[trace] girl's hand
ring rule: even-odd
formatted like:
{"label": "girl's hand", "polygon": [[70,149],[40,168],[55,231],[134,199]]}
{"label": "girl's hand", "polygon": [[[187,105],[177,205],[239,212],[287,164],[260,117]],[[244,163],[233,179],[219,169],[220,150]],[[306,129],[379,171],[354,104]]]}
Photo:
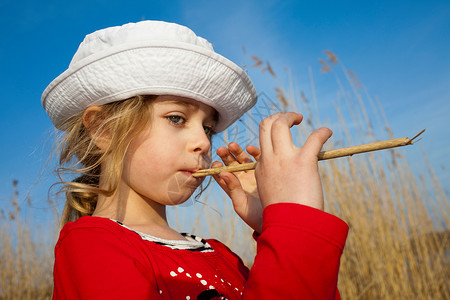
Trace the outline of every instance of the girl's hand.
{"label": "girl's hand", "polygon": [[263,120],[260,124],[260,138],[261,154],[255,172],[259,194],[263,208],[275,203],[286,202],[296,203],[310,206],[322,210],[324,209],[324,204],[322,187],[318,167],[318,155],[323,145],[332,134],[331,130],[327,128],[321,128],[313,132],[308,138],[303,146],[299,148],[294,145],[290,129],[294,125],[298,125],[302,120],[302,114],[291,113],[279,113],[271,116]]}
{"label": "girl's hand", "polygon": [[[253,229],[257,232],[261,233],[262,227],[262,206],[259,198],[255,175],[255,171],[251,170],[250,171],[236,172],[232,173],[228,172],[223,172],[218,175],[213,176],[216,181],[232,200],[234,209],[239,216]],[[247,153],[236,143],[230,143],[228,149],[224,147],[220,147],[217,151],[218,155],[227,166],[253,162],[249,154],[257,161],[261,153],[258,147],[251,146],[247,146]],[[217,161],[212,164],[212,167],[220,167],[224,165]]]}

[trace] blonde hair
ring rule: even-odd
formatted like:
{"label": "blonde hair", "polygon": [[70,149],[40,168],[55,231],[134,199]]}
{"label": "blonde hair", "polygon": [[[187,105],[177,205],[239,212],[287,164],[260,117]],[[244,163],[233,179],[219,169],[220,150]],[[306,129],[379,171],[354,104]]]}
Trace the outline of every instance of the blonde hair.
{"label": "blonde hair", "polygon": [[[59,167],[56,171],[61,181],[56,184],[62,184],[61,190],[66,196],[66,201],[61,220],[61,228],[69,221],[73,221],[83,216],[92,215],[96,207],[99,194],[108,196],[114,193],[117,188],[122,173],[123,163],[123,158],[131,142],[146,126],[150,120],[151,104],[157,96],[136,96],[125,100],[102,105],[94,120],[86,127],[83,121],[83,112],[74,115],[63,124],[62,128],[65,133],[59,146],[60,150]],[[105,181],[106,185],[100,188],[99,183],[102,163],[107,159],[110,167],[105,175],[108,176]],[[96,140],[106,135],[108,139],[108,144],[104,150],[96,146]],[[67,175],[79,174],[81,175],[72,181],[67,181],[62,178]]]}

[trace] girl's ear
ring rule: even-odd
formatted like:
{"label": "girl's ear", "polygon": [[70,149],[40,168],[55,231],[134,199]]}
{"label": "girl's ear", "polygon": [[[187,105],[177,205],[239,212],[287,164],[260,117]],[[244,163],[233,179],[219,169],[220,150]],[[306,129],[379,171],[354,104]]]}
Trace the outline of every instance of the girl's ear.
{"label": "girl's ear", "polygon": [[102,150],[106,150],[108,148],[110,141],[110,135],[109,131],[100,128],[100,124],[104,121],[105,115],[103,111],[101,106],[89,106],[84,112],[82,118],[83,124],[96,145],[96,146]]}

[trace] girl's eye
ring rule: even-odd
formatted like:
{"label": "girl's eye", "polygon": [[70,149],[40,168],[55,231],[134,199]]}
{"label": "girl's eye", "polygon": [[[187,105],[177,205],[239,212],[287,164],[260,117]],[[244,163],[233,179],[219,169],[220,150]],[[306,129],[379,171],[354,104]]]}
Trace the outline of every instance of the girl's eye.
{"label": "girl's eye", "polygon": [[168,116],[167,118],[168,120],[176,125],[182,125],[185,121],[185,119],[183,117],[174,115],[175,116]]}
{"label": "girl's eye", "polygon": [[211,137],[217,133],[214,131],[214,127],[212,126],[204,126],[204,130],[205,134],[211,138]]}

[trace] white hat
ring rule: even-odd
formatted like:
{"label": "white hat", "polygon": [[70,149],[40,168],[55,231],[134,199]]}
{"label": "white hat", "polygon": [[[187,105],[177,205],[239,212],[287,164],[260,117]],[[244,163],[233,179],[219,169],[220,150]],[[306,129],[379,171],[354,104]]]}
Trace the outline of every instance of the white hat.
{"label": "white hat", "polygon": [[158,21],[144,21],[100,30],[86,36],[74,56],[67,70],[50,83],[41,97],[42,104],[54,125],[58,128],[71,116],[93,105],[100,105],[129,98],[138,95],[170,95],[186,97],[202,102],[216,109],[220,116],[215,130],[221,132],[238,119],[256,103],[257,95],[254,87],[246,72],[229,60],[214,52],[212,45],[206,40],[197,36],[188,28],[177,24]]}

